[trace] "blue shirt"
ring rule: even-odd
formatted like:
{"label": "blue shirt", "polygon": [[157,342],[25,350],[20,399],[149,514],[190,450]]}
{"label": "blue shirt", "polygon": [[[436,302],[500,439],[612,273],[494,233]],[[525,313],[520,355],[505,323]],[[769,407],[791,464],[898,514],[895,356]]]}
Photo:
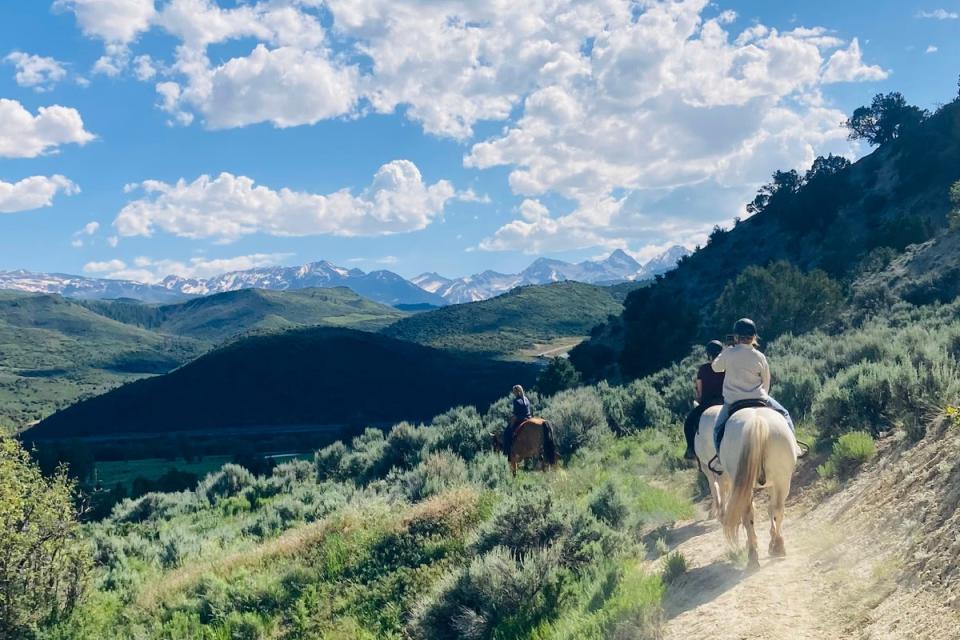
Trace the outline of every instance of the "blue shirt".
{"label": "blue shirt", "polygon": [[513,412],[514,418],[518,421],[522,421],[532,417],[532,410],[529,401],[526,396],[522,396],[513,400]]}

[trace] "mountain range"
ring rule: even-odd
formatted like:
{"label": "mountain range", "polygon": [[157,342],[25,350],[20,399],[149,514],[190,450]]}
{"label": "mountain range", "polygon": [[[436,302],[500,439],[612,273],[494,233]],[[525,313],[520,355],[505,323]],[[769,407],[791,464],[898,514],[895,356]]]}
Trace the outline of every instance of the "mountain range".
{"label": "mountain range", "polygon": [[572,263],[542,257],[518,274],[503,274],[491,271],[456,279],[449,279],[434,273],[425,273],[410,281],[388,270],[365,272],[356,268],[348,269],[323,261],[288,267],[266,267],[230,272],[209,278],[188,278],[172,275],[155,284],[52,273],[35,273],[21,270],[0,272],[0,289],[61,295],[65,297],[87,300],[128,298],[150,303],[167,303],[195,297],[246,289],[286,290],[345,287],[368,299],[391,306],[418,305],[440,306],[487,299],[521,286],[570,280],[594,284],[608,284],[649,279],[673,268],[678,260],[689,253],[684,247],[675,246],[643,265],[621,250],[614,251],[606,260]]}
{"label": "mountain range", "polygon": [[433,272],[425,273],[413,278],[412,282],[427,291],[439,295],[448,303],[455,304],[485,300],[509,291],[519,286],[543,284],[568,280],[593,284],[612,284],[628,281],[639,281],[651,279],[674,268],[679,260],[690,253],[685,247],[676,245],[642,264],[622,250],[616,250],[605,260],[589,260],[574,264],[558,260],[543,258],[538,259],[519,274],[504,274],[489,270],[475,275],[454,279],[450,279]]}

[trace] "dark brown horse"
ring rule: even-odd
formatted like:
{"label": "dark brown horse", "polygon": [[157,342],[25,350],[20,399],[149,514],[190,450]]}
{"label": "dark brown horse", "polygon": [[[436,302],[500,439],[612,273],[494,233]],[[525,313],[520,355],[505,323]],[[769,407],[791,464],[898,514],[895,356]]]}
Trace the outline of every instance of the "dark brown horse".
{"label": "dark brown horse", "polygon": [[[538,459],[541,463],[541,468],[547,467],[551,468],[555,466],[559,459],[556,442],[552,427],[546,420],[539,418],[531,418],[526,420],[517,427],[512,440],[510,451],[506,452],[512,473],[515,477],[519,462],[530,459]],[[500,452],[503,448],[503,431],[492,434],[495,448]]]}

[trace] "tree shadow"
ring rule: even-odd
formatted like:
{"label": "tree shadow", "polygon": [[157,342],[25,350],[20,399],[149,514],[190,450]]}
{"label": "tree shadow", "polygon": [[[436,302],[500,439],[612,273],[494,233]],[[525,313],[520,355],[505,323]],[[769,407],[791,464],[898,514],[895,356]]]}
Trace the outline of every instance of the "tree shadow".
{"label": "tree shadow", "polygon": [[667,620],[712,601],[733,587],[743,578],[750,574],[749,570],[742,569],[728,562],[719,561],[708,565],[691,569],[669,586],[663,602],[664,615]]}

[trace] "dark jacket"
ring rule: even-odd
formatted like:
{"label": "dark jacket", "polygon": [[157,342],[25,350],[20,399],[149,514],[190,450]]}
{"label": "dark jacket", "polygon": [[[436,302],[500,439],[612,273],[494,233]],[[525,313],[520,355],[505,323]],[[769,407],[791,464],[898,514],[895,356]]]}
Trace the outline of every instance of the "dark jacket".
{"label": "dark jacket", "polygon": [[532,417],[532,411],[530,403],[526,396],[522,396],[513,400],[513,413],[514,423],[518,424]]}

